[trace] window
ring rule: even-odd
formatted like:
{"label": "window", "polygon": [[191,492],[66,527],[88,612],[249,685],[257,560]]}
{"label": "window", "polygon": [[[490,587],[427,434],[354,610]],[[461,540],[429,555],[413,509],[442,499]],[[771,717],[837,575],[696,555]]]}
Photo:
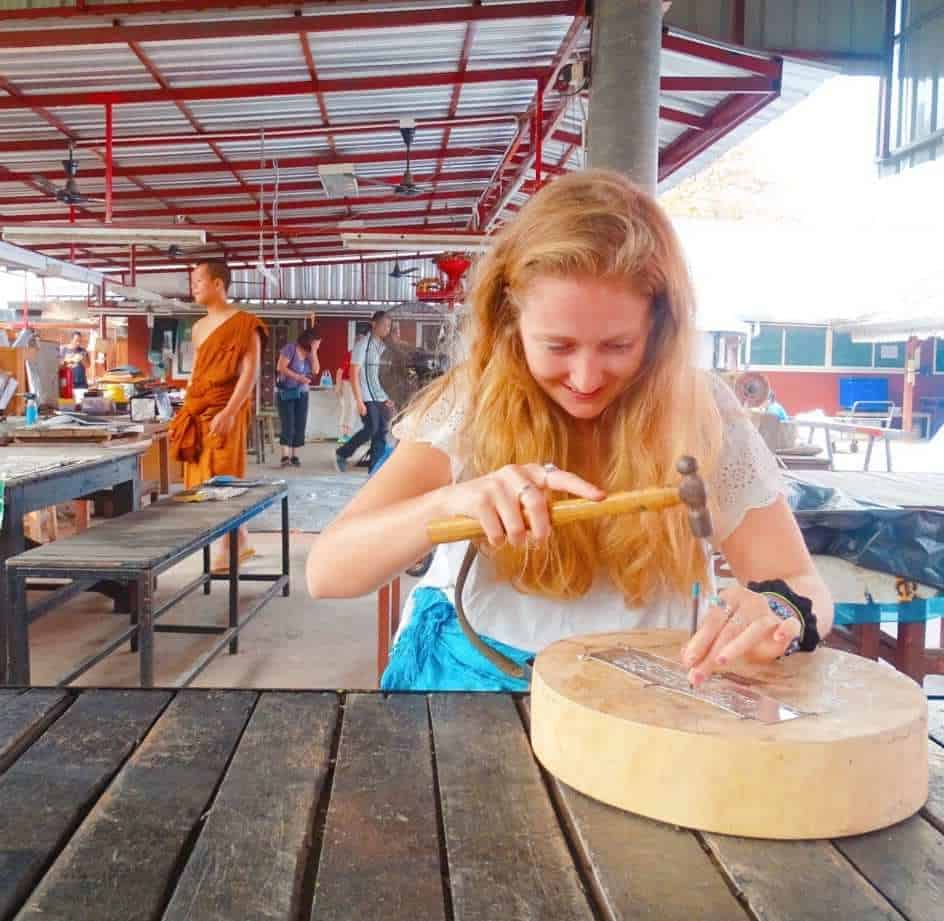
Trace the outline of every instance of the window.
{"label": "window", "polygon": [[766,324],[760,324],[758,335],[752,337],[750,349],[750,364],[755,365],[778,366],[783,363],[783,343],[784,327]]}
{"label": "window", "polygon": [[906,343],[902,342],[896,343],[877,343],[875,346],[875,353],[874,366],[878,368],[894,368],[903,369],[905,364]]}
{"label": "window", "polygon": [[798,326],[785,328],[785,359],[784,364],[792,366],[815,367],[826,367],[826,349],[827,327],[808,327]]}
{"label": "window", "polygon": [[845,368],[859,367],[870,368],[873,364],[873,343],[859,343],[853,342],[851,334],[833,331],[831,363],[832,367]]}

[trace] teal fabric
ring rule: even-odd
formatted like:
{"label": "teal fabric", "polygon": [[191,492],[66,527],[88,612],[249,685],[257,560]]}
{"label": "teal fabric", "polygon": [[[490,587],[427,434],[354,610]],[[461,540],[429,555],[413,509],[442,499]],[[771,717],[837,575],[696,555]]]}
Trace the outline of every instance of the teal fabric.
{"label": "teal fabric", "polygon": [[892,603],[836,603],[834,607],[834,624],[848,626],[858,624],[892,622],[904,623],[923,622],[944,616],[944,597],[938,596],[926,599],[918,599],[910,602]]}
{"label": "teal fabric", "polygon": [[[529,689],[527,681],[506,676],[468,642],[457,620],[455,609],[443,592],[438,589],[423,587],[413,592],[413,610],[410,620],[401,632],[390,654],[389,663],[381,678],[380,688],[387,691],[450,691],[525,692]],[[530,661],[533,654],[483,636],[484,642],[520,665]]]}

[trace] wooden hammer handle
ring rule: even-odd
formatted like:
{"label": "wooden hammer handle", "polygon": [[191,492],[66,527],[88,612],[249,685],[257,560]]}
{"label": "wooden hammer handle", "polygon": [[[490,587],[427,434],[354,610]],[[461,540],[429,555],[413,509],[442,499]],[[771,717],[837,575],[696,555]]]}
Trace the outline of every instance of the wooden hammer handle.
{"label": "wooden hammer handle", "polygon": [[[682,501],[677,487],[658,487],[631,491],[614,493],[599,501],[583,499],[571,499],[554,502],[550,507],[551,524],[555,526],[581,520],[588,520],[635,511],[655,510],[677,505]],[[485,536],[479,521],[470,517],[458,516],[452,518],[436,520],[427,524],[427,535],[433,544],[438,544],[477,539]]]}

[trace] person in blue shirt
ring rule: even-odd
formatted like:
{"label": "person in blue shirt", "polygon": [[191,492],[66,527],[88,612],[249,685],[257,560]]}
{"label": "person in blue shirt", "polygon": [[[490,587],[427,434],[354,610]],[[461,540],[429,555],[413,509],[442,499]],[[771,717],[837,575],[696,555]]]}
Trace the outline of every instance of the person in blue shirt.
{"label": "person in blue shirt", "polygon": [[765,411],[766,413],[774,415],[782,421],[788,421],[788,415],[785,409],[776,399],[775,393],[771,391],[768,398],[768,402]]}

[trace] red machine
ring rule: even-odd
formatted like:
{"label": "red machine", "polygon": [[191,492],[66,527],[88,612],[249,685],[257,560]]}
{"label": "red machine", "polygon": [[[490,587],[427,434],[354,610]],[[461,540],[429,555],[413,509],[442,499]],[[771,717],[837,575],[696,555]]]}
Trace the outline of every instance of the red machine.
{"label": "red machine", "polygon": [[432,277],[420,279],[416,284],[416,294],[419,299],[429,301],[454,301],[460,299],[464,292],[461,282],[462,277],[471,265],[471,259],[463,253],[451,252],[439,255],[435,259],[436,265],[446,278]]}

